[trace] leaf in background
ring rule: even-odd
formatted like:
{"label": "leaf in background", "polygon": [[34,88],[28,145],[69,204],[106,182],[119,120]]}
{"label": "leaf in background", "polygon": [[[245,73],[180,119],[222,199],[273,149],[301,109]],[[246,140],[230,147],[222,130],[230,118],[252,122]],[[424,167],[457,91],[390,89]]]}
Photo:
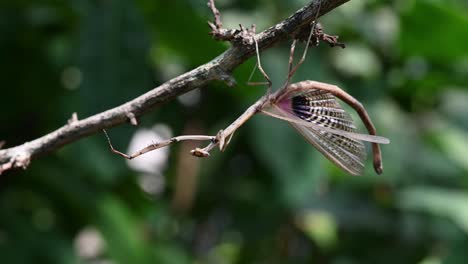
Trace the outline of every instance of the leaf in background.
{"label": "leaf in background", "polygon": [[264,116],[260,116],[251,121],[250,140],[256,152],[258,157],[273,174],[276,179],[279,189],[283,196],[283,201],[292,207],[296,207],[301,205],[320,189],[321,177],[324,171],[321,165],[320,155],[318,151],[312,146],[298,133],[291,127],[284,122]]}
{"label": "leaf in background", "polygon": [[401,51],[404,56],[422,56],[435,62],[444,63],[451,63],[463,57],[468,55],[467,42],[468,44],[468,16],[464,13],[462,9],[450,4],[445,1],[435,1],[415,0],[405,4],[409,5],[409,8],[403,12],[401,22],[401,32],[400,47]]}
{"label": "leaf in background", "polygon": [[[224,51],[225,44],[214,40],[208,35],[210,30],[206,22],[214,18],[210,13],[208,7],[206,7],[206,14],[210,14],[209,16],[201,16],[187,1],[175,0],[170,1],[164,0],[139,0],[138,2],[144,12],[149,28],[153,34],[153,39],[162,53],[157,53],[157,56],[166,56],[165,52],[172,51],[192,65],[195,65],[207,62]],[[160,58],[156,57],[157,62]]]}
{"label": "leaf in background", "polygon": [[408,210],[427,213],[439,217],[445,217],[453,221],[468,234],[468,194],[465,192],[439,188],[435,187],[422,187],[414,186],[403,190],[397,195],[398,199],[397,205],[403,209]]}
{"label": "leaf in background", "polygon": [[468,171],[468,133],[454,126],[448,125],[450,124],[445,124],[444,128],[439,131],[435,131],[435,136],[439,142],[442,149],[442,151],[445,155],[447,157],[465,171]]}
{"label": "leaf in background", "polygon": [[145,226],[140,223],[127,206],[114,196],[109,195],[97,202],[97,225],[105,239],[108,252],[117,263],[137,263],[141,264],[148,263],[153,263],[150,256],[148,246],[145,240]]}
{"label": "leaf in background", "polygon": [[298,226],[310,239],[314,240],[317,245],[325,250],[332,248],[337,242],[337,232],[338,226],[335,217],[327,211],[315,210],[310,210],[305,212],[296,219]]}
{"label": "leaf in background", "polygon": [[0,123],[3,124],[0,129],[0,138],[6,140],[9,145],[20,144],[56,127],[58,125],[51,125],[51,120],[56,120],[61,112],[59,99],[65,91],[60,85],[57,70],[57,66],[50,53],[51,46],[59,39],[66,39],[73,26],[72,9],[61,1],[55,1],[48,3],[41,1],[33,3],[29,1],[0,1],[0,94]]}
{"label": "leaf in background", "polygon": [[149,53],[150,47],[149,38],[145,31],[146,26],[141,15],[134,2],[124,1],[88,1],[79,1],[78,7],[81,12],[81,27],[78,58],[79,64],[79,69],[82,73],[82,86],[77,89],[82,99],[82,109],[78,112],[79,116],[92,114],[118,105],[143,93],[152,87],[149,64]]}
{"label": "leaf in background", "polygon": [[15,189],[11,188],[0,193],[0,254],[2,263],[48,263],[52,264],[67,263],[77,263],[78,259],[74,254],[72,245],[69,240],[69,236],[65,234],[58,223],[61,211],[52,211],[51,204],[55,201],[50,201],[39,191],[23,189]]}
{"label": "leaf in background", "polygon": [[414,180],[407,177],[408,172],[412,172],[415,168],[423,167],[420,163],[419,156],[421,141],[416,132],[415,122],[407,116],[393,101],[386,100],[379,102],[369,111],[376,122],[376,126],[380,134],[390,139],[392,143],[382,147],[384,168],[384,180],[396,181],[397,182]]}

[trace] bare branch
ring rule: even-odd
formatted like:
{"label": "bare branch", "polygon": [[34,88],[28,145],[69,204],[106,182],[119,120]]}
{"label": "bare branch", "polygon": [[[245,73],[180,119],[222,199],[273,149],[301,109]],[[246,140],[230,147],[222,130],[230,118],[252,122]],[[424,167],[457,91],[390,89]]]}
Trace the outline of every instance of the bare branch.
{"label": "bare branch", "polygon": [[[134,121],[138,117],[156,108],[163,103],[167,102],[182,94],[194,89],[202,87],[215,80],[221,80],[233,85],[234,81],[230,73],[237,67],[255,54],[255,46],[235,45],[211,61],[177,77],[126,103],[117,107],[81,120],[76,120],[42,137],[15,147],[0,150],[0,173],[13,168],[26,168],[32,159],[58,149],[63,146],[99,132],[103,129]],[[316,0],[300,9],[288,18],[255,36],[260,50],[266,49],[287,38],[308,25],[314,20],[320,3],[319,17],[350,0]],[[226,135],[231,134],[225,130]]]}

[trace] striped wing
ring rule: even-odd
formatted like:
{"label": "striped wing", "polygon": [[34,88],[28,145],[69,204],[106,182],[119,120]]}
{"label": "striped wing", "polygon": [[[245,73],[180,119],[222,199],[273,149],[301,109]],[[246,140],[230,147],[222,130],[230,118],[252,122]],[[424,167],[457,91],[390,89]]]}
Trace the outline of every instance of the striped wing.
{"label": "striped wing", "polygon": [[[354,175],[358,175],[362,174],[367,154],[365,146],[363,142],[352,135],[359,135],[351,117],[341,106],[334,96],[326,91],[313,89],[305,93],[297,94],[284,99],[272,108],[270,114],[267,110],[266,113],[275,116],[281,116],[291,124],[295,128],[313,145],[325,156],[335,164],[349,173]],[[305,120],[310,126],[301,125]],[[294,120],[301,120],[297,122]]]}
{"label": "striped wing", "polygon": [[326,157],[338,166],[353,175],[361,175],[364,169],[366,157],[367,156],[365,147],[363,142],[328,132],[315,130],[315,129],[298,125],[295,123],[289,123],[295,128],[313,145]]}

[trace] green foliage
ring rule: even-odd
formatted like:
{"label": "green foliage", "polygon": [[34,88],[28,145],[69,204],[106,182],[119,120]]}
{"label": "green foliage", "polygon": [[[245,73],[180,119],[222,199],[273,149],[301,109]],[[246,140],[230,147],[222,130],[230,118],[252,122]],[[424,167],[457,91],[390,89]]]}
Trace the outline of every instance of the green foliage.
{"label": "green foliage", "polygon": [[[34,161],[26,171],[16,171],[0,176],[0,263],[422,263],[466,263],[468,239],[468,118],[468,14],[466,2],[461,0],[363,1],[353,0],[320,19],[328,34],[338,34],[348,49],[331,48],[323,44],[309,52],[307,60],[294,77],[296,81],[310,79],[338,84],[364,103],[381,134],[391,139],[392,143],[383,147],[384,175],[376,176],[369,160],[365,176],[353,178],[333,166],[286,123],[266,116],[256,116],[237,132],[225,153],[214,151],[209,159],[194,159],[187,152],[197,145],[183,144],[155,152],[145,162],[152,165],[144,172],[109,151],[103,135],[94,135]],[[82,118],[121,104],[173,77],[212,59],[229,46],[211,39],[206,21],[213,19],[205,1],[141,0],[137,1],[42,0],[38,1],[1,1],[0,6],[0,77],[1,91],[0,140],[6,140],[8,147],[34,139],[64,124],[74,111]],[[124,151],[137,130],[163,124],[154,129],[164,138],[168,134],[213,134],[234,120],[247,106],[264,93],[264,88],[244,85],[255,62],[251,60],[234,71],[238,86],[230,89],[221,83],[214,83],[188,96],[162,106],[141,119],[140,127],[122,126],[109,131],[116,147]],[[301,6],[305,1],[240,1],[217,1],[225,24],[234,27],[240,24],[273,25]],[[262,53],[263,64],[277,87],[284,83],[290,43],[285,43]],[[139,143],[141,147],[154,139],[149,138]]]}

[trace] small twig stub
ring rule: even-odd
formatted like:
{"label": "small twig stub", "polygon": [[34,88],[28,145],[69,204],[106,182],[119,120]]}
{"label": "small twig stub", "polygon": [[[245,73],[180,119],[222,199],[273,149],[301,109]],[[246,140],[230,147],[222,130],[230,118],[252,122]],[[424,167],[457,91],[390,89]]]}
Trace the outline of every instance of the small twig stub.
{"label": "small twig stub", "polygon": [[70,118],[69,120],[68,118],[68,125],[71,125],[77,122],[78,122],[78,116],[76,112],[74,112]]}

